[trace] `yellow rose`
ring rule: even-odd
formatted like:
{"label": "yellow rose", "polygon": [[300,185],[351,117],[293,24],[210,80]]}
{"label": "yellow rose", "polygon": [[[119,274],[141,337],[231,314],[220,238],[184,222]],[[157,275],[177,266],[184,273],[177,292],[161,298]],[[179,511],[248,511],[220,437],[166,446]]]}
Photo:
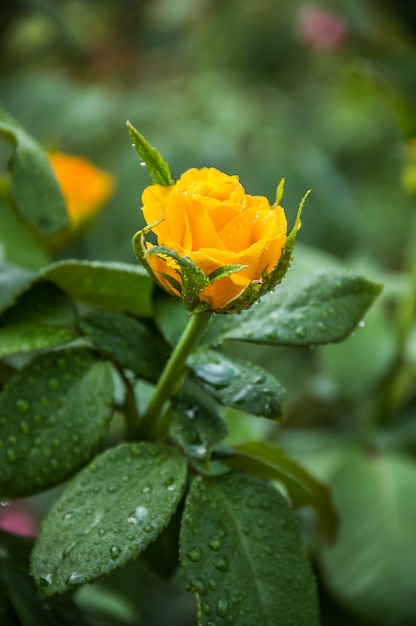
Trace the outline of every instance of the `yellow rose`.
{"label": "yellow rose", "polygon": [[243,294],[248,287],[255,285],[261,286],[279,262],[286,242],[287,223],[283,208],[277,205],[271,206],[266,197],[247,195],[237,176],[229,176],[213,168],[194,169],[186,171],[175,184],[167,186],[155,184],[145,188],[142,197],[144,218],[157,237],[158,246],[173,251],[173,257],[156,247],[152,254],[152,244],[146,243],[146,262],[163,288],[171,294],[179,296],[182,283],[182,267],[178,259],[188,259],[207,276],[228,266],[234,266],[223,276],[204,287],[197,296],[211,311],[220,311]]}
{"label": "yellow rose", "polygon": [[115,185],[113,177],[108,173],[99,169],[85,158],[65,154],[57,152],[52,152],[47,154],[50,163],[65,199],[72,230],[75,230],[95,214],[109,198],[113,192]]}

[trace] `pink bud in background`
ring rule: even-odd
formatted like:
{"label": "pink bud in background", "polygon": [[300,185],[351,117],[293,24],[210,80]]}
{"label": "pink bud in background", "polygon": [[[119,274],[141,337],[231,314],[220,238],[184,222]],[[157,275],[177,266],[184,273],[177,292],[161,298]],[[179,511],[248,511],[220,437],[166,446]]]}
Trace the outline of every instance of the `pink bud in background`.
{"label": "pink bud in background", "polygon": [[39,521],[36,511],[28,500],[15,500],[17,501],[3,502],[0,503],[0,530],[14,534],[27,537],[35,537],[38,531]]}
{"label": "pink bud in background", "polygon": [[297,18],[297,32],[300,40],[306,45],[316,50],[330,52],[340,48],[346,40],[347,32],[347,26],[345,20],[338,16],[324,9],[314,6],[304,6],[299,12]]}

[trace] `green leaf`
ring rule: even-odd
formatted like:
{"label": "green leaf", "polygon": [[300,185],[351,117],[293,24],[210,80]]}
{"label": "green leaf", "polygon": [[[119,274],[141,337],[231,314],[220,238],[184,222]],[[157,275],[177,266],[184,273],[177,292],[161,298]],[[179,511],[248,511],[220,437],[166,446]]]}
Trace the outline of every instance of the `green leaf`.
{"label": "green leaf", "polygon": [[64,199],[45,152],[41,147],[21,126],[15,119],[0,107],[0,134],[13,143],[15,148],[8,164],[10,176],[10,194],[14,205],[21,218],[35,230],[40,236],[49,236],[69,226],[68,218]]}
{"label": "green leaf", "polygon": [[184,488],[186,476],[186,463],[183,457],[175,456],[151,444],[131,444],[126,443],[104,452],[74,478],[53,505],[44,521],[32,555],[32,570],[36,581],[43,594],[48,596],[65,591],[96,579],[138,556],[159,534],[168,523],[176,509]]}
{"label": "green leaf", "polygon": [[0,614],[2,626],[14,626],[18,624],[22,626],[64,626],[88,626],[82,614],[69,597],[56,598],[46,601],[39,597],[29,570],[29,559],[33,541],[22,537],[0,532]]}
{"label": "green leaf", "polygon": [[332,501],[330,492],[327,486],[315,479],[309,472],[279,449],[261,442],[251,442],[234,448],[236,455],[224,458],[223,462],[233,470],[249,472],[265,478],[279,481],[284,485],[295,508],[311,506],[317,511],[318,527],[323,536],[330,540],[335,538],[338,520]]}
{"label": "green leaf", "polygon": [[210,350],[197,352],[189,357],[187,364],[191,369],[204,389],[223,405],[242,410],[248,413],[273,419],[279,419],[282,414],[282,406],[285,396],[285,390],[272,374],[260,367],[248,362],[226,356],[218,352]]}
{"label": "green leaf", "polygon": [[126,263],[65,260],[51,265],[40,273],[39,277],[52,282],[68,293],[73,298],[95,306],[101,306],[117,312],[127,312],[143,317],[150,317],[152,312],[151,304],[152,282],[142,268]]}
{"label": "green leaf", "polygon": [[187,587],[195,592],[199,611],[199,626],[214,626],[227,623],[231,626],[246,626],[257,623],[263,626],[317,626],[319,622],[315,584],[302,542],[296,518],[282,495],[266,481],[250,475],[230,473],[221,477],[195,479],[186,503],[181,536],[181,554],[183,573]]}
{"label": "green leaf", "polygon": [[168,164],[163,159],[158,150],[150,145],[147,141],[134,127],[131,123],[127,121],[126,124],[130,136],[143,164],[148,168],[150,175],[155,183],[165,186],[169,186],[173,184]]}
{"label": "green leaf", "polygon": [[255,308],[242,313],[238,318],[226,318],[225,322],[219,324],[217,340],[230,339],[277,345],[289,345],[293,346],[321,344],[340,341],[347,337],[357,326],[381,290],[381,286],[362,277],[341,271],[333,271],[322,273],[318,273],[295,282],[288,281],[279,287],[272,293],[266,294]]}
{"label": "green leaf", "polygon": [[344,461],[331,480],[331,487],[341,523],[338,542],[330,549],[325,549],[321,555],[321,564],[327,586],[338,599],[351,610],[380,625],[416,623],[415,585],[416,557],[415,531],[416,525],[416,502],[415,498],[416,468],[414,461],[403,456],[361,456],[357,454]]}
{"label": "green leaf", "polygon": [[0,313],[1,313],[14,304],[18,298],[32,283],[36,275],[34,272],[10,264],[2,263],[0,265]]}
{"label": "green leaf", "polygon": [[76,337],[75,326],[75,312],[71,300],[61,290],[50,283],[40,283],[19,298],[18,302],[0,318],[0,358],[16,353],[25,352],[67,343]]}
{"label": "green leaf", "polygon": [[225,424],[212,407],[202,403],[200,399],[189,395],[182,395],[174,401],[174,418],[172,428],[172,434],[177,440],[188,455],[200,461],[204,461],[210,458],[212,450],[227,434],[227,429]]}
{"label": "green leaf", "polygon": [[156,381],[161,373],[169,353],[168,347],[158,334],[136,319],[116,313],[104,311],[90,313],[80,319],[79,327],[87,336],[104,356],[121,366],[129,369],[139,376],[150,381]]}
{"label": "green leaf", "polygon": [[49,263],[49,258],[40,241],[36,237],[31,229],[19,219],[14,210],[0,196],[0,246],[5,261],[27,268],[36,269],[43,267]]}
{"label": "green leaf", "polygon": [[6,385],[0,398],[0,498],[8,497],[12,498],[32,494],[61,482],[87,462],[106,436],[112,415],[112,374],[108,364],[97,360],[92,352],[85,348],[72,348],[39,355],[15,375]]}

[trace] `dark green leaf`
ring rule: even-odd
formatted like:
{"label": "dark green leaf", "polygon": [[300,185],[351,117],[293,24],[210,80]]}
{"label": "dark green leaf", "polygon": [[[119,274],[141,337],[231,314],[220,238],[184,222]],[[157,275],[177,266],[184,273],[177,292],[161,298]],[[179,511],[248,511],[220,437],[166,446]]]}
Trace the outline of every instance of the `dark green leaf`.
{"label": "dark green leaf", "polygon": [[331,487],[340,518],[340,536],[334,547],[323,550],[321,562],[326,583],[334,595],[353,611],[366,617],[376,624],[384,625],[397,624],[409,625],[416,623],[415,584],[416,562],[416,545],[415,541],[416,513],[415,487],[416,483],[416,465],[411,459],[403,456],[361,456],[357,454],[344,461],[331,480]]}
{"label": "dark green leaf", "polygon": [[182,395],[174,402],[174,420],[172,428],[172,433],[187,454],[196,459],[202,461],[209,459],[212,450],[227,434],[227,429],[225,424],[215,411],[215,410],[201,403],[200,399],[186,395]]}
{"label": "dark green leaf", "polygon": [[319,624],[317,599],[314,580],[302,542],[296,518],[283,497],[268,483],[259,478],[245,474],[231,473],[218,478],[197,478],[194,482],[186,504],[181,536],[181,556],[184,577],[187,587],[195,592],[198,604],[200,626],[216,626],[220,624],[235,626],[249,626],[256,624],[263,626],[315,626]]}
{"label": "dark green leaf", "polygon": [[49,596],[92,581],[138,556],[159,534],[170,520],[182,495],[186,477],[186,465],[184,457],[174,456],[151,444],[129,444],[125,443],[100,455],[74,478],[51,508],[44,522],[32,555],[32,568],[35,579],[42,593]]}
{"label": "dark green leaf", "polygon": [[92,352],[84,348],[72,348],[40,355],[21,370],[7,383],[0,397],[0,497],[16,497],[37,492],[61,482],[89,460],[106,435],[112,415],[112,376],[109,364],[96,360]]}
{"label": "dark green leaf", "polygon": [[5,261],[27,268],[36,269],[46,266],[49,262],[48,256],[43,248],[41,242],[34,235],[31,229],[19,219],[14,210],[0,196],[0,246]]}
{"label": "dark green leaf", "polygon": [[70,341],[76,337],[75,326],[75,314],[71,300],[61,290],[50,283],[40,283],[19,298],[18,302],[0,318],[0,357],[66,343]]}
{"label": "dark green leaf", "polygon": [[273,375],[257,365],[234,358],[227,357],[219,352],[211,351],[203,351],[192,354],[187,363],[206,391],[222,404],[259,416],[275,419],[281,418],[285,391]]}
{"label": "dark green leaf", "polygon": [[48,267],[40,274],[40,278],[53,282],[75,299],[97,306],[101,306],[114,311],[131,313],[143,317],[151,317],[151,294],[153,286],[152,282],[144,270],[138,266],[124,263],[118,263],[69,260],[58,262]]}
{"label": "dark green leaf", "polygon": [[128,122],[126,123],[128,132],[139,155],[142,163],[146,165],[152,178],[154,183],[166,186],[173,184],[168,164],[163,159],[157,149],[151,146],[143,136]]}
{"label": "dark green leaf", "polygon": [[157,333],[150,330],[147,326],[135,319],[124,315],[105,311],[92,313],[82,318],[79,325],[83,333],[85,333],[103,355],[121,366],[129,369],[139,376],[151,381],[156,381],[162,370],[169,352],[168,347]]}
{"label": "dark green leaf", "polygon": [[238,317],[228,318],[218,326],[218,339],[232,339],[277,345],[313,345],[341,341],[355,329],[381,290],[381,286],[360,276],[340,271],[332,271],[312,275],[296,282],[287,281],[272,293],[266,294],[254,308],[244,312]]}
{"label": "dark green leaf", "polygon": [[333,540],[337,529],[337,516],[334,509],[329,489],[325,485],[314,478],[311,474],[295,461],[286,455],[283,451],[262,442],[252,442],[235,448],[236,456],[222,459],[231,469],[249,472],[265,478],[279,481],[284,485],[295,508],[310,506],[315,508],[318,518],[318,526],[321,532],[326,538]]}
{"label": "dark green leaf", "polygon": [[78,608],[74,605],[69,597],[61,598],[54,598],[46,601],[39,597],[30,574],[29,558],[33,544],[32,540],[6,533],[0,532],[0,614],[2,626],[49,626],[74,626],[86,626],[87,624]]}
{"label": "dark green leaf", "polygon": [[32,283],[36,276],[37,275],[33,272],[13,265],[1,263],[0,266],[0,313],[1,313],[14,304],[18,298]]}
{"label": "dark green leaf", "polygon": [[64,199],[45,152],[40,146],[20,125],[17,121],[0,107],[0,133],[14,144],[15,149],[9,161],[8,167],[11,178],[10,183],[10,194],[15,207],[21,218],[35,230],[40,236],[49,236],[63,229],[69,225]]}

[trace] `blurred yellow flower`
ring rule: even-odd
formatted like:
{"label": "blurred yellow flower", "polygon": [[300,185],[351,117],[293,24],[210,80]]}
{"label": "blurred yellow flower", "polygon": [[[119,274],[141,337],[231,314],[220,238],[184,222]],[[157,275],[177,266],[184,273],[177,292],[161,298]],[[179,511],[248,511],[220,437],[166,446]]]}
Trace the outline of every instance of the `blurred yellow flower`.
{"label": "blurred yellow flower", "polygon": [[[210,310],[219,311],[242,294],[251,283],[264,283],[265,277],[278,265],[286,239],[287,223],[283,209],[279,206],[271,206],[266,197],[247,195],[237,176],[229,176],[213,168],[193,169],[186,171],[174,185],[166,186],[155,184],[146,188],[142,196],[144,217],[148,225],[160,222],[152,228],[157,237],[158,245],[169,249],[178,255],[189,259],[208,276],[226,266],[232,265],[245,267],[208,284],[199,295],[199,299],[207,304]],[[162,252],[145,256],[147,261],[162,287],[170,293],[177,296],[181,295],[174,285],[182,282],[180,264],[173,258]],[[151,248],[153,244],[147,243],[147,250]]]}
{"label": "blurred yellow flower", "polygon": [[51,151],[48,155],[50,164],[53,170],[65,199],[72,230],[76,230],[85,222],[96,214],[113,193],[115,186],[114,178],[108,173],[98,168],[85,158]]}

